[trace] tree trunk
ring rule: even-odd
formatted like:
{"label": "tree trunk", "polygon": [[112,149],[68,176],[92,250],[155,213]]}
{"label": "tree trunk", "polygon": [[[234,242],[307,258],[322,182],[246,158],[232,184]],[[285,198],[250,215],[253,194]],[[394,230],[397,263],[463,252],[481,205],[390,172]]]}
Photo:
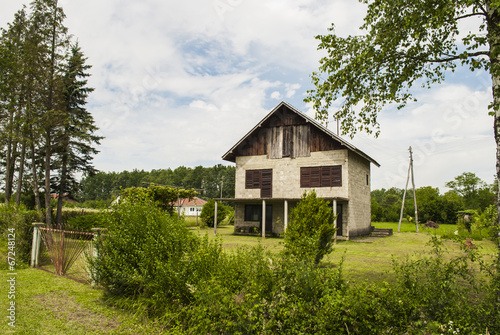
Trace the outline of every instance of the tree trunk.
{"label": "tree trunk", "polygon": [[[496,180],[497,186],[500,186],[500,12],[496,5],[490,6],[491,1],[487,1],[487,8],[488,16],[487,20],[488,34],[488,40],[490,47],[490,62],[491,64],[490,71],[492,78],[493,105],[494,117],[494,134],[497,148],[496,155]],[[497,286],[497,309],[500,309],[500,223],[498,222],[498,218],[500,218],[500,189],[497,190],[497,212],[498,216],[496,224],[498,234],[497,238],[498,248],[497,271]]]}
{"label": "tree trunk", "polygon": [[51,186],[50,182],[51,174],[51,141],[50,130],[46,130],[45,139],[46,143],[45,144],[45,159],[44,163],[45,177],[45,196],[46,224],[48,228],[52,228],[51,215]]}
{"label": "tree trunk", "polygon": [[22,145],[20,160],[20,164],[19,168],[18,179],[16,195],[16,203],[19,207],[21,200],[22,186],[23,182],[24,170],[25,161],[26,149],[26,140],[23,140]]}
{"label": "tree trunk", "polygon": [[32,165],[33,183],[33,187],[35,199],[35,205],[38,212],[41,212],[41,205],[39,189],[37,170],[36,157],[34,141],[33,131],[31,128],[30,132],[31,142],[31,157]]}
{"label": "tree trunk", "polygon": [[59,228],[61,226],[62,216],[62,210],[64,191],[66,190],[67,174],[67,164],[68,156],[66,152],[63,153],[62,161],[61,174],[61,178],[59,188],[59,194],[57,206],[57,210],[56,223]]}

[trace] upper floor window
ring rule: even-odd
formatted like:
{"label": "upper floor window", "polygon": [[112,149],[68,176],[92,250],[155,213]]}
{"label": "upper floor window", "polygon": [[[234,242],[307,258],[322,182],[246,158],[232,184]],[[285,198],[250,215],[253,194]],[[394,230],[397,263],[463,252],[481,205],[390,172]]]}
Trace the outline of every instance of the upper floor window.
{"label": "upper floor window", "polygon": [[300,174],[300,187],[303,188],[326,187],[342,187],[342,165],[336,165],[334,166],[328,166],[306,167],[301,167]]}
{"label": "upper floor window", "polygon": [[272,169],[260,169],[258,170],[246,170],[245,183],[245,189],[261,189],[261,198],[272,198]]}

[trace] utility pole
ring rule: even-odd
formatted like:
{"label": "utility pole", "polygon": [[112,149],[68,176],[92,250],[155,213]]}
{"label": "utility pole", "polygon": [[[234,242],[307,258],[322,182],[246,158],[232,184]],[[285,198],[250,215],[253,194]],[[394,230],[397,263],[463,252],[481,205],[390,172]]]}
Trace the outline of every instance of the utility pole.
{"label": "utility pole", "polygon": [[402,217],[403,215],[406,195],[410,176],[410,172],[411,174],[412,185],[413,191],[413,195],[415,211],[415,216],[416,232],[419,232],[418,221],[418,213],[416,195],[414,178],[413,165],[412,148],[410,145],[409,149],[410,155],[410,159],[408,171],[406,184],[403,197],[398,228],[398,232],[400,232],[401,228]]}

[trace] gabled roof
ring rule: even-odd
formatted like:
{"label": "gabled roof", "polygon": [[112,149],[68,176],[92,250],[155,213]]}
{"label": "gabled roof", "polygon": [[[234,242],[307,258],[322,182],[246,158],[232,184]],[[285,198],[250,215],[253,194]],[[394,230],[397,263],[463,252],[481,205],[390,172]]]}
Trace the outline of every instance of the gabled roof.
{"label": "gabled roof", "polygon": [[179,199],[179,201],[172,202],[171,204],[175,206],[178,206],[180,201],[180,206],[202,206],[208,202],[198,197],[193,197],[191,200],[187,198],[183,198]]}
{"label": "gabled roof", "polygon": [[303,113],[291,105],[283,101],[277,106],[253,128],[239,141],[227,152],[222,156],[222,159],[230,161],[234,161],[232,158],[237,148],[248,138],[256,131],[263,126],[266,121],[283,106],[284,106],[302,118],[308,123],[315,127],[333,139],[341,143],[342,145],[366,159],[378,167],[380,167],[380,164],[372,158],[328,129],[319,123],[319,122]]}

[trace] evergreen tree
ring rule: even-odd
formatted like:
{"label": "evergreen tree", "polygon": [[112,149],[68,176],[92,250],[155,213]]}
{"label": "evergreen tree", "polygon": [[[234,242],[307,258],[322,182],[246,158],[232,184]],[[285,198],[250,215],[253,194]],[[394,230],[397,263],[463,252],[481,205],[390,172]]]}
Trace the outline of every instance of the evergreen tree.
{"label": "evergreen tree", "polygon": [[74,194],[77,189],[77,182],[75,178],[75,173],[82,172],[87,175],[91,175],[95,174],[95,170],[91,163],[94,155],[99,152],[92,146],[100,143],[101,137],[94,134],[98,129],[95,124],[92,115],[84,108],[88,94],[92,92],[93,88],[87,87],[87,77],[90,75],[86,72],[91,66],[86,64],[86,59],[78,44],[71,46],[71,52],[70,57],[66,65],[63,81],[63,108],[64,117],[63,126],[58,141],[57,163],[59,168],[59,184],[57,185],[58,195],[57,216],[56,223],[60,226],[62,215],[62,206],[64,194],[67,193]]}

